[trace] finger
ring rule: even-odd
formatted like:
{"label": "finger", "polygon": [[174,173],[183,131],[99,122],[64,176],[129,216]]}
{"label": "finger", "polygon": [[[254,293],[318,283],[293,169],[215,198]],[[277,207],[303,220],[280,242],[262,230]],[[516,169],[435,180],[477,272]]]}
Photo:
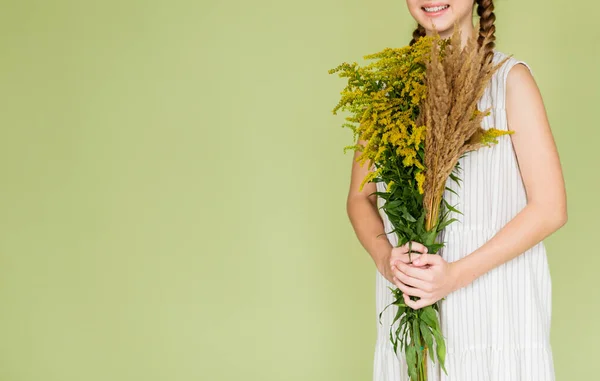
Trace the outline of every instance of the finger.
{"label": "finger", "polygon": [[[426,281],[408,275],[397,267],[392,267],[392,271],[393,275],[403,283],[411,287],[418,288],[422,290],[427,291],[431,289],[430,283]],[[407,268],[408,266],[401,263],[397,265],[402,267]],[[427,271],[420,269],[416,269],[422,271]]]}
{"label": "finger", "polygon": [[418,300],[411,300],[409,296],[403,293],[405,304],[415,310],[428,306],[434,303],[431,299],[425,298],[421,298]]}
{"label": "finger", "polygon": [[400,262],[395,265],[396,269],[405,276],[412,278],[429,283],[432,281],[433,277],[432,270],[428,268],[424,268],[416,266],[410,265]]}
{"label": "finger", "polygon": [[417,260],[413,261],[413,264],[417,266],[423,266],[429,264],[433,265],[438,264],[440,264],[440,259],[441,259],[440,255],[436,254],[422,254]]}
{"label": "finger", "polygon": [[394,284],[405,294],[407,294],[413,296],[421,297],[422,298],[427,296],[425,292],[424,291],[417,288],[411,287],[401,282],[398,278],[394,277],[393,280],[394,280]]}
{"label": "finger", "polygon": [[420,256],[428,255],[426,254],[422,254],[416,257],[413,257],[413,259],[410,263],[410,266],[425,269],[431,267],[431,264],[427,263],[429,262],[425,262],[421,259],[418,259],[422,257]]}
{"label": "finger", "polygon": [[421,254],[411,253],[413,254],[404,254],[390,257],[390,265],[394,265],[399,261],[408,264],[414,263],[415,259],[419,257]]}
{"label": "finger", "polygon": [[[428,249],[427,247],[420,243],[415,241],[405,243],[404,245],[392,249],[390,257],[390,264],[392,265],[399,259],[406,263],[410,263],[416,259],[420,254],[427,253]],[[411,246],[410,248],[411,250],[409,252],[409,245]]]}
{"label": "finger", "polygon": [[405,245],[401,246],[395,247],[392,249],[391,255],[394,256],[398,256],[406,254],[408,251],[408,250],[407,246],[403,246]]}
{"label": "finger", "polygon": [[425,253],[428,250],[426,246],[421,243],[414,241],[410,241],[412,242],[408,242],[402,246],[406,247],[406,252],[408,252],[410,245],[410,251],[413,252]]}
{"label": "finger", "polygon": [[411,250],[407,252],[410,262],[414,261],[417,257],[427,252],[427,247],[426,247],[420,243],[412,241],[411,244],[412,245]]}
{"label": "finger", "polygon": [[408,242],[403,245],[396,247],[395,246],[392,250],[392,255],[400,255],[405,254],[409,252],[409,245],[410,247],[410,252],[416,252],[420,253],[427,252],[427,247],[420,243],[415,241],[411,241],[413,242]]}

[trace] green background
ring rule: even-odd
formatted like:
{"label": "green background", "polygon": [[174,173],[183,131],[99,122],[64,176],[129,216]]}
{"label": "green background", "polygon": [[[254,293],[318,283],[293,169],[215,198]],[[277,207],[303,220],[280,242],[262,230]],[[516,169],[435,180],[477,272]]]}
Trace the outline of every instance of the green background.
{"label": "green background", "polygon": [[[353,61],[387,46],[401,47],[409,41],[414,24],[403,1],[376,0],[234,1],[133,0],[121,1],[0,1],[0,381],[257,380],[370,380],[375,336],[374,265],[356,238],[344,210],[352,156],[341,148],[351,143],[351,130],[340,128],[344,117],[331,115],[345,81],[326,72],[344,61]],[[564,167],[569,199],[569,223],[546,241],[553,282],[552,342],[558,380],[576,380],[599,374],[596,281],[599,261],[593,239],[597,236],[598,152],[599,31],[597,25],[598,2],[583,1],[570,5],[562,2],[499,0],[496,4],[498,49],[530,63],[543,94]]]}

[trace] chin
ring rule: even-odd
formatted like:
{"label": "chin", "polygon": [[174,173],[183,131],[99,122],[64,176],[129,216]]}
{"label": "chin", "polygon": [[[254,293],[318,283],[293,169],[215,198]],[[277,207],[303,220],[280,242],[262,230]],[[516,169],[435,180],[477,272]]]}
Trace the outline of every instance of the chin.
{"label": "chin", "polygon": [[422,25],[428,30],[433,31],[435,25],[435,30],[442,36],[449,36],[452,34],[453,30],[454,23],[453,21],[443,22],[437,21],[433,21],[433,23],[429,20],[425,20]]}
{"label": "chin", "polygon": [[455,23],[472,16],[473,8],[473,0],[441,0],[443,1],[429,0],[425,1],[419,0],[407,0],[407,4],[410,12],[414,19],[428,30],[432,31],[434,26],[440,35],[447,35],[451,34]]}

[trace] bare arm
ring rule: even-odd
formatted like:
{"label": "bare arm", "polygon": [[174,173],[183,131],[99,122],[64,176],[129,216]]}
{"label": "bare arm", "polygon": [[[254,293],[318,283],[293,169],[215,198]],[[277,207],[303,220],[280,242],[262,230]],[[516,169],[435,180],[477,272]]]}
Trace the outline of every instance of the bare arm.
{"label": "bare arm", "polygon": [[[347,213],[357,237],[364,248],[372,258],[379,272],[391,281],[391,276],[386,276],[389,272],[389,262],[392,246],[384,233],[384,226],[377,208],[377,195],[370,195],[376,191],[376,184],[370,182],[364,185],[362,191],[359,191],[359,187],[363,179],[370,171],[371,165],[368,160],[362,167],[355,159],[361,154],[357,151],[353,155],[350,186],[347,199]],[[367,142],[359,141],[363,145]]]}
{"label": "bare arm", "polygon": [[[408,243],[398,248],[393,247],[384,233],[385,229],[377,205],[377,196],[372,194],[376,191],[376,184],[371,182],[366,183],[360,192],[359,188],[361,183],[372,167],[369,160],[362,167],[356,160],[360,154],[357,150],[353,156],[350,185],[347,200],[347,212],[357,237],[364,248],[372,258],[378,270],[389,282],[393,283],[392,262],[397,261],[408,264],[412,258],[408,254]],[[412,241],[411,253],[421,254],[426,250],[425,246],[418,242]],[[360,140],[357,142],[364,146],[367,142]]]}
{"label": "bare arm", "polygon": [[566,192],[559,157],[551,131],[541,95],[533,77],[525,65],[517,64],[509,72],[507,79],[506,107],[508,127],[516,132],[510,135],[527,195],[527,205],[494,236],[478,249],[456,262],[459,275],[459,288],[467,285],[486,272],[516,257],[535,245],[564,225],[567,220]]}

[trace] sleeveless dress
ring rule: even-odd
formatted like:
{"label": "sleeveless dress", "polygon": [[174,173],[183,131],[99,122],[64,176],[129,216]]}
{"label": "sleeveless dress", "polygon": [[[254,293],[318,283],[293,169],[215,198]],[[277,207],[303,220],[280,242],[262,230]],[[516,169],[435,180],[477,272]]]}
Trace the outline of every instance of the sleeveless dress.
{"label": "sleeveless dress", "polygon": [[[432,351],[428,356],[428,381],[554,381],[555,377],[550,338],[551,308],[551,280],[545,245],[541,242],[515,258],[493,269],[476,279],[469,285],[449,294],[440,303],[440,324],[447,348],[445,364],[448,375],[440,368],[438,361],[432,362]],[[443,230],[437,240],[446,244],[439,252],[447,262],[452,262],[468,255],[490,239],[526,205],[526,195],[510,136],[504,135],[498,138],[498,144],[467,153],[460,161],[462,170],[459,176],[462,180],[460,187],[449,179],[446,185],[456,191],[458,196],[446,190],[444,197],[465,215],[451,213],[450,217],[458,219]],[[404,353],[399,350],[395,355],[389,336],[390,324],[398,308],[393,305],[387,308],[379,321],[379,313],[393,301],[389,287],[397,288],[376,270],[376,305],[377,337],[374,354],[373,381],[409,381]],[[508,72],[516,63],[522,63],[531,71],[526,63],[511,57],[495,72],[478,104],[480,111],[492,106],[490,114],[483,119],[482,126],[486,129],[491,127],[506,130],[505,93]],[[393,229],[384,211],[379,209],[387,233]],[[498,63],[506,57],[505,53],[494,50],[494,62]],[[388,233],[387,238],[393,246],[397,246],[397,236]],[[385,191],[386,184],[377,183],[377,191]],[[378,197],[378,207],[386,201]]]}

